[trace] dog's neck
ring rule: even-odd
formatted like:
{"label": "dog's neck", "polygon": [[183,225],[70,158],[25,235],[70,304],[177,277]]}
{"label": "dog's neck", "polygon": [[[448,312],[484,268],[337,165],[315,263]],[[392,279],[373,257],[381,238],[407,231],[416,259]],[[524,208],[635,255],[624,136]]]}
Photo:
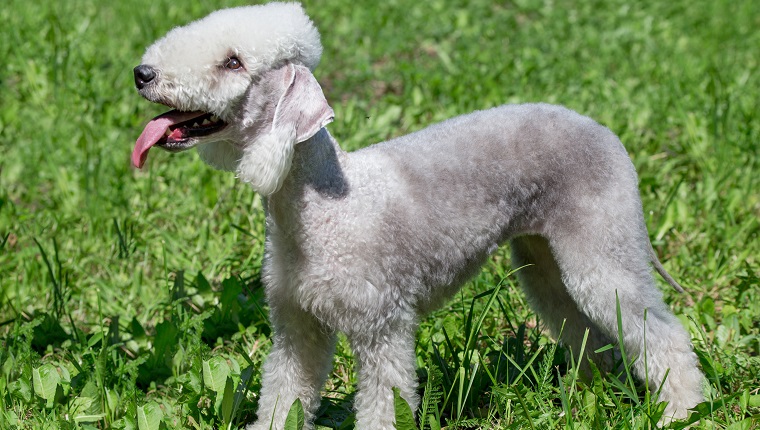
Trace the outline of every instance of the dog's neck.
{"label": "dog's neck", "polygon": [[314,136],[303,142],[296,144],[290,171],[282,188],[288,186],[303,189],[311,188],[325,198],[343,198],[348,191],[348,184],[343,172],[342,164],[346,154],[326,129],[322,128]]}
{"label": "dog's neck", "polygon": [[340,147],[337,142],[329,133],[326,128],[322,128],[319,132],[305,141],[296,144],[290,170],[280,189],[267,198],[267,207],[273,221],[283,227],[287,224],[294,224],[294,219],[301,207],[307,192],[316,192],[322,199],[341,199],[348,195],[350,186],[344,174],[343,164],[347,155]]}

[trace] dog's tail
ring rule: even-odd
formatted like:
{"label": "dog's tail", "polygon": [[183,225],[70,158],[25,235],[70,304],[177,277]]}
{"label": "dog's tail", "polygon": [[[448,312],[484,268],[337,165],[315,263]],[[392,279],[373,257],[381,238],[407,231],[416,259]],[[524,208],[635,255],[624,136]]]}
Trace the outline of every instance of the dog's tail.
{"label": "dog's tail", "polygon": [[662,265],[657,256],[650,242],[650,259],[652,264],[654,268],[667,283],[671,285],[674,289],[680,293],[684,293],[685,292],[682,286],[676,281],[672,277],[665,269]]}

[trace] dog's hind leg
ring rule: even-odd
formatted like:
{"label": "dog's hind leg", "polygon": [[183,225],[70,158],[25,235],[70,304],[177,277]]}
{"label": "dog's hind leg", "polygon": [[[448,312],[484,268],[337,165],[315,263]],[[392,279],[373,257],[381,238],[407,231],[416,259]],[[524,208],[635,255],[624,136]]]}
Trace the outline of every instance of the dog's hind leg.
{"label": "dog's hind leg", "polygon": [[[581,312],[573,299],[568,293],[559,268],[546,239],[539,236],[519,236],[510,242],[513,268],[522,267],[517,272],[517,276],[530,304],[550,333],[571,350],[576,363],[580,360],[581,368],[587,377],[590,377],[587,357],[592,359],[594,363],[606,370],[613,370],[614,360],[613,351],[598,354],[594,352],[612,342],[610,338],[600,330],[585,314]],[[581,358],[581,348],[587,328],[589,333]]]}
{"label": "dog's hind leg", "polygon": [[[637,358],[633,365],[634,374],[642,381],[648,379],[651,393],[661,389],[660,399],[669,403],[665,411],[667,417],[681,418],[687,416],[687,410],[703,400],[702,391],[703,376],[697,367],[697,358],[691,347],[689,334],[664,303],[660,291],[656,288],[649,262],[648,239],[643,221],[624,215],[609,216],[604,221],[558,232],[549,239],[549,244],[560,269],[562,280],[578,308],[606,335],[617,343],[618,336],[617,307],[618,302],[622,321],[623,345],[628,357]],[[621,227],[621,220],[628,221]]]}
{"label": "dog's hind leg", "polygon": [[261,396],[258,403],[258,418],[256,422],[248,426],[246,430],[282,429],[289,409],[297,397],[301,400],[305,415],[305,429],[313,429],[313,419],[321,400],[320,391],[332,366],[336,335],[328,330],[311,315],[305,312],[297,306],[289,306],[283,303],[271,303],[270,317],[273,327],[273,347],[263,365]]}

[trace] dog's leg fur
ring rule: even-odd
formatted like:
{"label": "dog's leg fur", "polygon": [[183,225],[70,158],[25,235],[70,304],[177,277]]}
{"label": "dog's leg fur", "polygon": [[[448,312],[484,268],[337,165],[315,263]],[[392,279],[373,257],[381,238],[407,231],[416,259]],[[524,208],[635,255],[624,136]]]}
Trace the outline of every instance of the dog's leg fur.
{"label": "dog's leg fur", "polygon": [[392,388],[399,388],[401,397],[408,402],[414,412],[418,405],[415,350],[415,327],[389,327],[373,336],[367,336],[367,333],[349,334],[349,338],[358,363],[358,389],[355,401],[357,429],[393,430],[395,420],[393,395]]}
{"label": "dog's leg fur", "polygon": [[[593,360],[595,364],[606,370],[613,370],[615,359],[613,351],[597,354],[593,352],[611,343],[611,338],[599,329],[578,307],[568,292],[562,278],[562,274],[546,239],[539,236],[527,236],[518,237],[510,241],[513,267],[522,267],[516,273],[521,287],[533,309],[551,334],[570,349],[576,361],[580,360],[581,368],[585,375],[591,377],[587,359]],[[582,357],[581,349],[586,329],[589,333]]]}
{"label": "dog's leg fur", "polygon": [[328,330],[313,317],[296,306],[279,303],[270,307],[270,318],[273,328],[273,346],[263,366],[261,396],[258,403],[258,420],[245,428],[249,430],[261,430],[270,429],[270,424],[274,424],[273,429],[281,429],[290,407],[297,397],[301,400],[305,417],[305,429],[312,429],[314,417],[321,400],[320,392],[331,368],[336,337],[334,333]]}
{"label": "dog's leg fur", "polygon": [[[619,302],[622,321],[623,343],[627,356],[636,358],[633,367],[636,376],[644,382],[648,377],[651,391],[661,390],[660,398],[669,400],[665,413],[666,417],[684,418],[688,408],[702,401],[702,375],[697,368],[697,357],[690,347],[690,336],[664,303],[652,277],[646,245],[647,237],[642,223],[638,229],[617,229],[609,228],[599,231],[599,224],[591,223],[579,231],[558,233],[549,239],[549,244],[558,262],[567,291],[582,312],[611,339],[617,339],[618,327],[615,302]],[[594,235],[604,235],[604,242],[585,240]]]}
{"label": "dog's leg fur", "polygon": [[[670,401],[665,413],[666,417],[684,417],[687,408],[701,401],[702,374],[696,369],[696,355],[690,350],[688,334],[660,300],[643,253],[623,250],[631,256],[625,267],[595,250],[583,249],[584,241],[575,239],[572,243],[555,240],[553,249],[546,239],[536,236],[522,236],[511,241],[513,261],[516,267],[528,265],[517,272],[520,283],[532,306],[554,336],[561,336],[560,340],[570,348],[576,360],[590,358],[604,370],[615,371],[616,354],[612,350],[596,355],[594,351],[608,344],[617,345],[617,311],[613,304],[616,292],[620,303],[626,353],[630,358],[637,357],[633,368],[639,380],[646,381],[647,372],[655,392],[662,385],[661,397]],[[578,356],[585,332],[588,327],[589,333],[583,357]],[[644,363],[644,346],[648,357]],[[588,372],[587,366],[582,365],[581,369]],[[589,258],[592,252],[598,254],[593,258]],[[559,264],[553,253],[558,254]],[[644,321],[644,309],[648,312]],[[676,393],[690,393],[685,396]]]}

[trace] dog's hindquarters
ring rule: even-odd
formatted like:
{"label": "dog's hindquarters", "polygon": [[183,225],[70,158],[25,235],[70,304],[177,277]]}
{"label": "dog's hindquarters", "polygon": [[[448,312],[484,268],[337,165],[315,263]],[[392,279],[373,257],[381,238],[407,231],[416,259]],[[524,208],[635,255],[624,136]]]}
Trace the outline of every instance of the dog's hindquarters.
{"label": "dog's hindquarters", "polygon": [[[580,363],[585,376],[589,376],[588,359],[592,359],[596,365],[609,370],[614,366],[614,356],[612,352],[596,354],[595,351],[611,343],[611,338],[597,327],[579,308],[574,299],[570,296],[562,279],[562,274],[546,239],[540,236],[525,235],[513,239],[510,243],[513,267],[520,268],[516,273],[520,284],[532,308],[552,335],[569,348],[576,361]],[[589,332],[584,350],[580,351],[587,328]]]}
{"label": "dog's hindquarters", "polygon": [[[649,387],[652,391],[661,390],[660,400],[669,402],[665,415],[680,418],[686,417],[687,409],[702,401],[702,376],[697,367],[696,356],[692,350],[689,335],[662,300],[660,292],[655,286],[645,248],[641,249],[642,244],[630,254],[630,258],[622,259],[615,255],[616,248],[598,248],[599,241],[587,239],[595,232],[588,231],[576,237],[558,237],[550,242],[556,256],[568,293],[575,301],[579,309],[603,332],[612,339],[618,339],[617,304],[619,303],[625,352],[630,357],[636,357],[633,367],[636,374],[642,381],[649,377]],[[631,246],[631,242],[617,243],[618,248]],[[620,239],[610,238],[613,243]]]}
{"label": "dog's hindquarters", "polygon": [[[660,400],[669,402],[665,412],[666,417],[684,418],[687,410],[703,400],[702,393],[703,376],[697,368],[696,356],[692,350],[689,335],[662,300],[662,295],[655,285],[650,265],[649,242],[644,224],[635,182],[614,185],[601,200],[588,196],[593,202],[576,199],[565,207],[565,217],[569,225],[565,229],[561,219],[555,221],[545,238],[532,236],[516,238],[513,242],[513,254],[516,264],[534,264],[519,271],[518,275],[531,302],[554,334],[558,335],[564,321],[564,329],[561,340],[569,345],[577,359],[585,328],[590,329],[586,353],[592,352],[610,342],[617,345],[618,339],[617,303],[619,303],[625,353],[635,359],[632,369],[642,382],[648,378],[650,391],[661,390]],[[614,362],[611,350],[596,358],[609,370]],[[576,219],[587,220],[579,225]]]}

